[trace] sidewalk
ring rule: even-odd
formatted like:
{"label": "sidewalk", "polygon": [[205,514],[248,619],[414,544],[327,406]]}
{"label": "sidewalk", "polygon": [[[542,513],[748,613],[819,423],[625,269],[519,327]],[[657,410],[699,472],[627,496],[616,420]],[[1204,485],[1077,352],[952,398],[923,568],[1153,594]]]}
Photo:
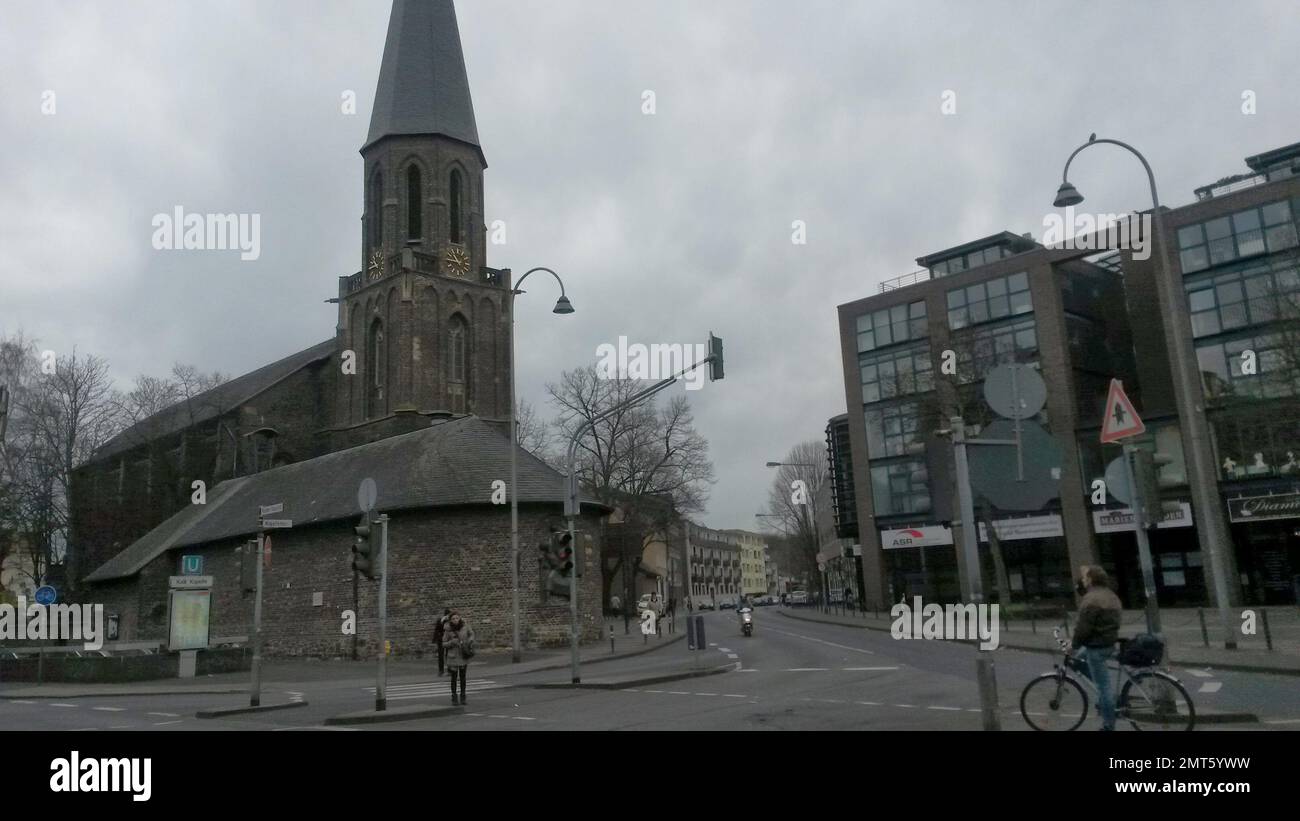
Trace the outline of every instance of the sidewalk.
{"label": "sidewalk", "polygon": [[[1194,609],[1169,609],[1161,611],[1162,627],[1167,644],[1167,662],[1173,664],[1211,667],[1221,669],[1300,676],[1300,612],[1295,608],[1272,607],[1268,608],[1246,608],[1257,612],[1267,609],[1274,650],[1268,651],[1261,624],[1256,635],[1241,635],[1240,611],[1234,611],[1233,621],[1238,650],[1223,649],[1223,637],[1216,610],[1204,609],[1204,615],[1211,646],[1204,646],[1198,611]],[[1004,616],[1000,620],[1000,647],[1041,652],[1059,652],[1052,634],[1052,628],[1061,625],[1059,620],[1020,620]],[[845,615],[824,612],[814,607],[802,608],[781,607],[779,612],[785,617],[885,631],[889,631],[893,621],[886,612]],[[1125,610],[1122,616],[1121,635],[1129,636],[1145,631],[1145,614],[1141,611]]]}
{"label": "sidewalk", "polygon": [[[62,699],[107,696],[155,696],[248,693],[251,672],[241,671],[181,679],[176,678],[120,683],[64,683],[0,682],[0,698],[15,699],[47,698]],[[375,659],[354,662],[350,660],[268,658],[263,662],[263,693],[280,689],[285,685],[321,680],[332,681],[355,679],[360,683],[373,680]],[[664,632],[661,636],[642,637],[638,624],[631,624],[631,634],[625,634],[621,620],[605,625],[602,641],[585,645],[580,649],[580,659],[583,666],[642,655],[685,640],[684,622],[679,620],[677,633]],[[484,650],[479,652],[472,663],[475,675],[501,677],[570,668],[571,649],[564,647],[524,651],[518,664],[513,663],[510,650]],[[388,677],[391,682],[406,677],[436,676],[436,658],[426,655],[420,658],[392,657],[388,660]],[[614,652],[610,653],[609,624],[614,625]]]}

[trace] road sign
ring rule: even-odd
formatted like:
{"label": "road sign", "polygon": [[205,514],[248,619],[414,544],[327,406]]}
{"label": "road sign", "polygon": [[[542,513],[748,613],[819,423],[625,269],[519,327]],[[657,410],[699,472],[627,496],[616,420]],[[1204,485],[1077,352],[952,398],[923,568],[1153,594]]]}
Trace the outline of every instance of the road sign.
{"label": "road sign", "polygon": [[210,575],[181,575],[181,576],[169,576],[169,587],[173,589],[210,589],[213,585],[213,577]]}
{"label": "road sign", "polygon": [[283,503],[277,503],[277,504],[260,507],[260,515],[263,517],[283,512]]}
{"label": "road sign", "polygon": [[1063,453],[1056,439],[1037,422],[997,419],[988,425],[977,439],[1014,440],[1016,423],[1021,427],[1022,452],[1024,481],[1017,480],[1018,470],[1016,447],[1010,446],[981,446],[970,448],[968,454],[970,481],[974,490],[1000,511],[1037,511],[1059,496],[1063,462]]}
{"label": "road sign", "polygon": [[985,400],[994,411],[1004,418],[1017,419],[1028,419],[1037,415],[1045,405],[1047,394],[1046,385],[1037,370],[1025,364],[1008,364],[998,366],[990,371],[985,379],[983,389]]}
{"label": "road sign", "polygon": [[824,563],[818,563],[818,568],[820,572],[825,572],[826,570],[826,564]]}
{"label": "road sign", "polygon": [[57,591],[53,586],[45,585],[36,590],[34,596],[36,603],[42,605],[49,605],[54,604],[57,600]]}
{"label": "road sign", "polygon": [[1125,392],[1120,379],[1112,379],[1105,409],[1100,439],[1101,443],[1113,443],[1125,438],[1145,433],[1146,428]]}
{"label": "road sign", "polygon": [[286,519],[262,519],[260,523],[261,529],[292,528],[292,520]]}
{"label": "road sign", "polygon": [[359,508],[362,512],[369,513],[373,510],[377,500],[377,486],[375,482],[372,478],[366,477],[359,485],[357,497]]}
{"label": "road sign", "polygon": [[181,571],[183,575],[192,576],[202,575],[203,571],[203,555],[182,555]]}

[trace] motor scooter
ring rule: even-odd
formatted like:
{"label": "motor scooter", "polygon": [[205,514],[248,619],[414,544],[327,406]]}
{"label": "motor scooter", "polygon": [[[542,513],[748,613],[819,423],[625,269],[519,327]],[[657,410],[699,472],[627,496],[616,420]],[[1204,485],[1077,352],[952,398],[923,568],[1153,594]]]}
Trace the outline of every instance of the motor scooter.
{"label": "motor scooter", "polygon": [[745,637],[752,637],[753,627],[752,611],[747,609],[740,612],[742,632]]}

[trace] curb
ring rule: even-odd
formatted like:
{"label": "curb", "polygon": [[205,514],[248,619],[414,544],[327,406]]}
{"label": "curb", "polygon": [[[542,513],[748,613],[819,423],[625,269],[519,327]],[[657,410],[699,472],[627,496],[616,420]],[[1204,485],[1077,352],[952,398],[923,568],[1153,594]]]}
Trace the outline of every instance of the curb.
{"label": "curb", "polygon": [[326,718],[322,724],[329,726],[346,726],[350,725],[384,723],[459,715],[465,714],[464,708],[459,706],[429,707],[417,707],[398,708],[381,712],[372,710],[343,714]]}
{"label": "curb", "polygon": [[248,690],[247,685],[231,689],[158,690],[125,692],[82,692],[51,694],[17,691],[13,692],[0,690],[0,698],[13,699],[50,699],[95,698],[152,697],[182,695],[220,695],[247,694]]}
{"label": "curb", "polygon": [[703,670],[657,676],[638,679],[614,682],[563,683],[557,684],[540,684],[530,685],[531,689],[551,690],[558,689],[582,689],[615,690],[709,676],[730,672],[736,665],[732,663],[722,666]]}
{"label": "curb", "polygon": [[217,718],[234,715],[267,712],[307,706],[309,702],[303,701],[266,705],[226,708],[210,708],[196,712],[195,717],[199,719]]}
{"label": "curb", "polygon": [[[1181,660],[1175,656],[1168,656],[1165,663],[1172,665],[1203,665],[1213,669],[1240,672],[1249,672],[1296,677],[1300,677],[1300,669],[1290,669],[1231,662],[1227,663],[1186,660]],[[879,632],[886,632],[888,628],[865,624],[853,624],[822,619],[791,615],[783,611],[779,614],[790,619],[862,629],[875,630]],[[1009,649],[1053,655],[1060,652],[1052,648],[1028,646],[1008,643],[1001,643],[999,649]],[[979,643],[974,640],[943,640],[975,647]]]}
{"label": "curb", "polygon": [[[633,651],[602,656],[590,659],[584,658],[580,659],[580,664],[585,665],[620,660],[646,654],[685,640],[687,634],[683,632],[673,637]],[[494,675],[500,676],[513,675],[523,675],[539,672],[546,672],[571,668],[571,662],[567,661],[562,663],[557,663],[546,666],[522,670],[506,667],[502,668],[504,672],[489,671]]]}

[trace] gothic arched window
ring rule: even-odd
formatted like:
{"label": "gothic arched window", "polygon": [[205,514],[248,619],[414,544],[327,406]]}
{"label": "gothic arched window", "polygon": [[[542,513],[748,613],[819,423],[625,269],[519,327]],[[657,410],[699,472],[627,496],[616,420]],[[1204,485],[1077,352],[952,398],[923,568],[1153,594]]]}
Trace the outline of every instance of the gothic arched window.
{"label": "gothic arched window", "polygon": [[372,322],[367,335],[367,342],[365,367],[367,372],[366,382],[367,388],[367,415],[372,418],[385,412],[384,397],[385,378],[387,366],[383,326],[381,320],[377,318]]}
{"label": "gothic arched window", "polygon": [[466,382],[466,366],[467,326],[465,320],[458,315],[452,319],[449,331],[450,370],[449,374],[451,382],[462,383]]}
{"label": "gothic arched window", "polygon": [[383,177],[382,172],[376,171],[371,180],[368,212],[369,228],[369,244],[372,250],[378,248],[382,245],[382,216],[383,194]]}
{"label": "gothic arched window", "polygon": [[423,235],[421,174],[419,168],[413,164],[407,168],[407,240],[421,239]]}
{"label": "gothic arched window", "polygon": [[462,205],[462,189],[461,176],[459,170],[452,170],[449,183],[449,233],[450,241],[457,244],[461,243]]}

